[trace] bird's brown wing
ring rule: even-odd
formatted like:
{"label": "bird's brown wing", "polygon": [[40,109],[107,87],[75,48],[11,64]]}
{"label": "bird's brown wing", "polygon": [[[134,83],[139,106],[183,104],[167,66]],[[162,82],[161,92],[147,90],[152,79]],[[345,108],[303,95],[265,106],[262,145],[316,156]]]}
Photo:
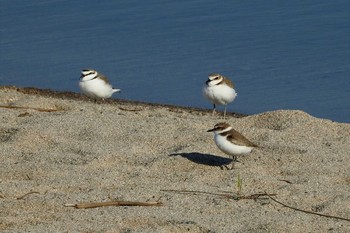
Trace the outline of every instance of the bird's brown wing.
{"label": "bird's brown wing", "polygon": [[232,129],[230,132],[232,134],[228,135],[227,140],[228,140],[233,143],[237,145],[244,146],[254,147],[258,147],[258,146],[250,141],[241,134],[238,132]]}
{"label": "bird's brown wing", "polygon": [[100,74],[99,77],[108,84],[109,84],[109,81],[107,77],[102,74]]}
{"label": "bird's brown wing", "polygon": [[223,76],[225,80],[225,84],[230,87],[233,88],[234,88],[234,85],[232,81],[226,77]]}

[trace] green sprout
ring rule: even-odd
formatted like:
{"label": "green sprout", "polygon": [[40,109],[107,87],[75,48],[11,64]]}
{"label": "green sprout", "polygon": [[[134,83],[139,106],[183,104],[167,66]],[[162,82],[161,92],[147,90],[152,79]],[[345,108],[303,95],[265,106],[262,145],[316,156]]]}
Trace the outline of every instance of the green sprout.
{"label": "green sprout", "polygon": [[237,177],[236,185],[238,189],[238,194],[240,194],[242,190],[242,183],[243,181],[241,177],[240,178],[240,174],[238,174]]}

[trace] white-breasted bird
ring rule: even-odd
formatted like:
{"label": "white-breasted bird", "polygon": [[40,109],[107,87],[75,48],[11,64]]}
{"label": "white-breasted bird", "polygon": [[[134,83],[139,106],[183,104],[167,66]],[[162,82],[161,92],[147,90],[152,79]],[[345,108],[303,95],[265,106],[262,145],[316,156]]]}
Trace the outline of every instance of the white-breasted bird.
{"label": "white-breasted bird", "polygon": [[237,95],[236,91],[235,91],[233,82],[231,80],[224,76],[219,74],[210,74],[204,86],[203,91],[204,96],[212,102],[213,106],[213,114],[215,114],[216,106],[217,105],[225,105],[224,116],[225,120],[227,104],[233,102]]}
{"label": "white-breasted bird", "polygon": [[79,86],[83,94],[84,94],[89,97],[96,99],[103,98],[101,99],[109,98],[111,97],[113,93],[122,91],[119,89],[113,89],[106,76],[100,74],[96,71],[91,69],[83,69],[81,72],[80,83],[79,81]]}
{"label": "white-breasted bird", "polygon": [[220,150],[226,154],[232,156],[234,162],[236,160],[236,156],[238,155],[247,154],[251,152],[253,148],[255,148],[259,147],[259,146],[250,141],[240,133],[238,131],[234,130],[232,126],[225,122],[220,122],[215,125],[214,128],[208,130],[207,132],[214,132],[214,139],[215,143]]}

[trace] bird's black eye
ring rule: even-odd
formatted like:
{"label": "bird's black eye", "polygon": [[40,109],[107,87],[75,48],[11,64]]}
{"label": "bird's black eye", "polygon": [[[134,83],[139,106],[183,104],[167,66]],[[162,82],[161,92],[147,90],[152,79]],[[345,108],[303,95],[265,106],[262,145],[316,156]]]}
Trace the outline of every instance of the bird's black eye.
{"label": "bird's black eye", "polygon": [[219,78],[219,77],[215,77],[214,80],[220,79]]}

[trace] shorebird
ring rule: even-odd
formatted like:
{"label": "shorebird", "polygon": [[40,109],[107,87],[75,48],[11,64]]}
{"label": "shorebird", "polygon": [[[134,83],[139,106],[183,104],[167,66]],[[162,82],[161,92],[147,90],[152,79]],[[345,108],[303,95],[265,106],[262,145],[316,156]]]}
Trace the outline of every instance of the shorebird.
{"label": "shorebird", "polygon": [[87,96],[95,99],[103,98],[101,99],[109,98],[111,97],[113,93],[122,91],[119,89],[113,89],[107,78],[104,75],[100,74],[96,71],[91,69],[85,69],[81,71],[81,75],[79,84],[81,91]]}
{"label": "shorebird", "polygon": [[217,123],[214,127],[214,128],[207,130],[207,132],[214,132],[214,139],[215,143],[220,150],[226,154],[232,156],[233,162],[236,161],[236,155],[248,154],[253,150],[251,149],[258,147],[258,146],[250,141],[240,133],[238,131],[234,130],[232,126],[231,127],[228,123],[222,122],[221,123]]}
{"label": "shorebird", "polygon": [[205,97],[211,101],[213,105],[213,114],[215,114],[216,106],[217,105],[225,105],[224,116],[225,120],[227,104],[230,103],[236,98],[237,94],[234,88],[234,85],[231,80],[219,74],[210,74],[207,80],[203,89],[203,93]]}

